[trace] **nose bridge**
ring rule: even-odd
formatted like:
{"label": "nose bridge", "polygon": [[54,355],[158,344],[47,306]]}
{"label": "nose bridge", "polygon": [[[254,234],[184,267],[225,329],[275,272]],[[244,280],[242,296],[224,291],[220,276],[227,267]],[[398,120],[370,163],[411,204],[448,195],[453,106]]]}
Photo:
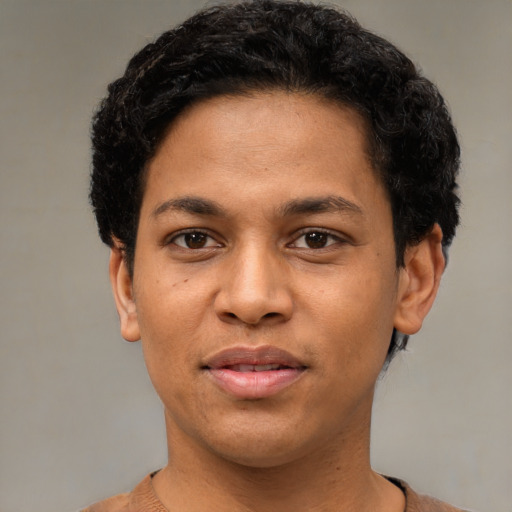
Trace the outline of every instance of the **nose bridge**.
{"label": "nose bridge", "polygon": [[286,273],[277,249],[272,248],[265,244],[259,243],[256,239],[245,243],[233,251],[233,253],[227,262],[227,271],[219,294],[217,298],[217,312],[224,318],[236,319],[247,324],[256,324],[264,320],[277,319],[284,320],[290,316],[292,308],[292,301],[289,289],[289,284],[285,277]]}

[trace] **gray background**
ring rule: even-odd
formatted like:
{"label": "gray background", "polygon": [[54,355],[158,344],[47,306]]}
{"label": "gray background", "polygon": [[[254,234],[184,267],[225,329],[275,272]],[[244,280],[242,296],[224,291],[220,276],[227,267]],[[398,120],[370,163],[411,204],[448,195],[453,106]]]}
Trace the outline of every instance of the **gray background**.
{"label": "gray background", "polygon": [[[104,93],[106,83],[121,73],[130,55],[164,29],[194,12],[204,2],[169,0],[0,0],[1,80],[0,84],[1,174],[0,203],[1,215],[0,502],[1,512],[73,510],[111,494],[130,489],[144,474],[165,464],[165,445],[162,409],[145,374],[139,345],[122,342],[107,279],[108,250],[100,245],[86,199],[89,167],[89,121],[94,107]],[[511,330],[512,294],[511,163],[512,2],[508,0],[347,0],[341,3],[369,27],[403,47],[444,92],[459,130],[463,151],[463,223],[451,252],[451,259],[437,303],[422,332],[412,339],[410,352],[398,357],[379,386],[374,423],[373,460],[376,470],[403,478],[422,491],[479,511],[510,512],[512,475]]]}

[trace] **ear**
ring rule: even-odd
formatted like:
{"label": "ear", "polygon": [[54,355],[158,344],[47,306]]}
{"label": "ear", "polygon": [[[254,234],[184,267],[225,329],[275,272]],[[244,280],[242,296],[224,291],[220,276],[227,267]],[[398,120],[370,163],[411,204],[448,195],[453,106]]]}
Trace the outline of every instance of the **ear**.
{"label": "ear", "polygon": [[416,245],[407,247],[404,257],[404,266],[400,270],[397,304],[394,321],[394,326],[398,331],[409,335],[418,332],[422,325],[424,319],[430,310],[438,291],[442,274],[445,267],[445,260],[442,250],[442,231],[439,225],[435,224],[431,231]]}
{"label": "ear", "polygon": [[137,312],[133,292],[132,279],[125,260],[123,250],[117,246],[111,249],[109,268],[110,279],[120,323],[121,333],[124,339],[128,341],[140,341],[140,331],[138,323]]}

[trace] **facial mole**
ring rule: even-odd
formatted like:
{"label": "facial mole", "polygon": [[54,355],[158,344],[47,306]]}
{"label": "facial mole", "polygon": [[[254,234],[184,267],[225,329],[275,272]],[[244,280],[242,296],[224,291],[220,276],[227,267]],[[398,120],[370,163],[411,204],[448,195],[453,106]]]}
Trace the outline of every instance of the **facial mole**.
{"label": "facial mole", "polygon": [[187,283],[189,279],[188,278],[183,281],[185,283]]}

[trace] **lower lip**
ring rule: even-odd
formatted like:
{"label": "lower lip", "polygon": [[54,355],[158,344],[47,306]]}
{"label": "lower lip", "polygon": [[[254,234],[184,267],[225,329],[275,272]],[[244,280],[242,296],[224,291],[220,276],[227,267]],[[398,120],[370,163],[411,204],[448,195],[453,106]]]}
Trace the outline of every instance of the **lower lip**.
{"label": "lower lip", "polygon": [[209,369],[207,370],[219,387],[229,394],[239,399],[259,399],[273,396],[291,385],[299,379],[304,370],[303,369],[289,369],[255,372],[242,372],[225,369]]}

